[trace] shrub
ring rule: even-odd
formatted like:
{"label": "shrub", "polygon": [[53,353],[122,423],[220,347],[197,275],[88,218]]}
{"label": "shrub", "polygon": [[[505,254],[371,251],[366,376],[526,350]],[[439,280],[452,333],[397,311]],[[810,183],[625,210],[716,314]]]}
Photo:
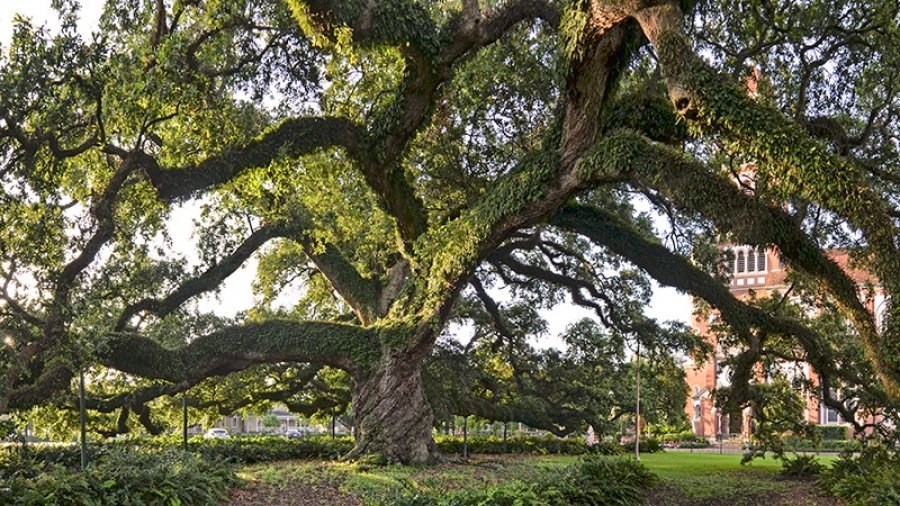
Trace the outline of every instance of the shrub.
{"label": "shrub", "polygon": [[900,506],[900,459],[900,455],[881,446],[873,446],[863,449],[858,457],[847,451],[833,462],[831,468],[823,472],[819,483],[830,493],[845,500],[849,506]]}
{"label": "shrub", "polygon": [[[659,441],[654,438],[641,438],[639,449],[641,453],[655,453],[661,451],[662,448]],[[626,453],[633,453],[635,449],[635,444],[633,441],[629,441],[624,443],[623,447]]]}
{"label": "shrub", "polygon": [[[495,436],[472,436],[467,439],[468,450],[469,454],[499,454],[506,453],[547,455],[545,454],[554,454],[580,455],[594,452],[590,446],[581,438],[560,438],[553,436],[538,437],[530,436],[516,436],[508,438],[505,444],[502,439]],[[463,450],[463,439],[458,436],[447,436],[439,435],[435,437],[435,441],[440,451],[447,454],[461,454]]]}
{"label": "shrub", "polygon": [[817,441],[801,438],[797,436],[787,436],[782,439],[786,450],[795,452],[806,451],[835,452],[849,451],[854,452],[862,450],[862,445],[859,441],[853,440],[827,440]]}
{"label": "shrub", "polygon": [[614,459],[589,457],[569,468],[558,485],[549,487],[546,493],[549,499],[555,493],[560,494],[550,504],[626,506],[640,504],[646,491],[656,483],[656,476],[651,473],[639,462],[629,459]]}
{"label": "shrub", "polygon": [[625,452],[625,448],[620,444],[607,441],[600,441],[588,447],[590,454],[612,456],[623,455]]}
{"label": "shrub", "polygon": [[707,439],[699,438],[695,440],[683,441],[677,446],[680,448],[707,448],[711,446],[711,444]]}
{"label": "shrub", "polygon": [[16,473],[0,485],[0,504],[11,506],[43,506],[62,505],[71,506],[216,505],[223,499],[228,489],[237,484],[238,480],[231,467],[221,461],[205,460],[179,451],[151,452],[127,450],[118,448],[99,453],[84,472],[75,467],[59,464],[48,465],[38,460],[18,460],[19,465],[28,462],[37,465],[37,469]]}
{"label": "shrub", "polygon": [[819,434],[822,440],[827,441],[845,441],[849,439],[849,429],[847,426],[839,425],[820,425],[816,426],[816,430]]}
{"label": "shrub", "polygon": [[816,456],[812,455],[796,455],[792,458],[786,456],[782,461],[782,475],[788,477],[801,478],[810,477],[818,475],[823,471],[824,467],[818,460]]}

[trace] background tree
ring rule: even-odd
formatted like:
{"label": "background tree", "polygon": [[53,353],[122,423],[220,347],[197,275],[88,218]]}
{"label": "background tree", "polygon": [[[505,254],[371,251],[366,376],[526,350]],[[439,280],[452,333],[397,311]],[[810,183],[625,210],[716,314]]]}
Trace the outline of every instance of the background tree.
{"label": "background tree", "polygon": [[[356,430],[356,453],[379,453],[401,462],[430,462],[436,453],[421,368],[464,295],[506,284],[514,299],[544,308],[567,298],[592,309],[610,333],[648,341],[665,327],[642,315],[651,278],[693,294],[718,311],[735,344],[732,403],[751,403],[755,366],[776,342],[787,342],[818,371],[823,385],[872,379],[848,375],[838,364],[837,347],[829,335],[760,303],[737,301],[723,282],[713,239],[774,247],[828,297],[847,320],[884,397],[900,397],[900,327],[892,304],[881,327],[859,300],[855,284],[822,248],[845,245],[895,295],[900,279],[897,231],[897,19],[895,2],[696,2],[667,0],[347,1],[330,0],[110,1],[95,37],[85,41],[75,33],[76,3],[59,1],[62,30],[56,35],[21,21],[0,71],[2,329],[6,334],[0,412],[27,408],[67,394],[78,370],[122,375],[121,391],[93,390],[96,411],[147,413],[147,403],[240,371],[259,378],[261,363],[284,367],[300,392],[323,366],[347,372]],[[260,307],[228,323],[199,314],[190,301],[213,290],[255,253],[261,254]],[[165,225],[173,207],[185,201],[203,207],[195,263],[171,248]],[[671,227],[658,235],[633,205],[637,196],[668,216]],[[750,161],[758,168],[755,188],[737,187],[732,171]],[[766,70],[754,97],[746,93],[751,59]],[[286,306],[275,303],[292,283],[303,288]],[[826,394],[826,404],[840,408],[842,402]]]}

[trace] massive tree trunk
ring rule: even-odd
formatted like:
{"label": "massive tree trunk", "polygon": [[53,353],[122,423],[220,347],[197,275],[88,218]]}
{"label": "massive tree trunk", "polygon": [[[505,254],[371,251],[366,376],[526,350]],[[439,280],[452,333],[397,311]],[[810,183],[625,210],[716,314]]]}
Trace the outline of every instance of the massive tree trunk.
{"label": "massive tree trunk", "polygon": [[376,370],[354,375],[353,403],[356,421],[356,446],[350,456],[369,454],[381,455],[389,461],[407,464],[424,464],[433,462],[439,457],[432,435],[433,413],[426,399],[422,376],[423,358],[417,354],[395,352],[384,357]]}

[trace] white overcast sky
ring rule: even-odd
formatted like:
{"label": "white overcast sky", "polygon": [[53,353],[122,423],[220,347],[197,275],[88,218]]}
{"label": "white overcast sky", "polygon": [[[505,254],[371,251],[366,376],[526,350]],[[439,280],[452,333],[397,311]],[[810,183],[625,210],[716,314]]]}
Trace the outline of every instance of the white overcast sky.
{"label": "white overcast sky", "polygon": [[[249,308],[253,302],[250,285],[255,273],[255,262],[250,262],[235,274],[227,281],[218,297],[208,297],[199,302],[199,307],[229,316]],[[38,25],[45,23],[52,29],[58,26],[56,13],[50,8],[51,0],[0,0],[0,43],[6,52],[12,33],[12,19],[17,13],[30,18]],[[661,320],[675,320],[688,323],[691,313],[690,298],[672,289],[655,286],[654,294],[647,314]],[[197,205],[174,209],[168,226],[176,247],[183,251],[189,251],[193,233],[192,221],[197,215]],[[576,306],[565,305],[543,314],[550,324],[548,338],[539,344],[552,346],[559,342],[556,337],[570,322],[593,315],[590,311]],[[97,26],[104,0],[82,0],[80,30],[87,38]]]}

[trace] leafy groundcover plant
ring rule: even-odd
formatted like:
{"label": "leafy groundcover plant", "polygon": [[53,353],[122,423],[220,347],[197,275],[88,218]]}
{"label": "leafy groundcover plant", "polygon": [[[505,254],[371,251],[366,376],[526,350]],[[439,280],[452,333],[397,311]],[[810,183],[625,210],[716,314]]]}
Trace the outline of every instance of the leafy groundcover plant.
{"label": "leafy groundcover plant", "polygon": [[588,456],[569,467],[559,471],[550,472],[539,482],[528,484],[519,482],[487,489],[463,491],[440,497],[410,491],[404,498],[390,501],[390,505],[405,506],[556,506],[561,505],[584,506],[631,506],[640,504],[645,494],[657,481],[657,477],[651,473],[641,463],[631,459]]}
{"label": "leafy groundcover plant", "polygon": [[829,493],[845,500],[849,506],[900,506],[900,454],[881,446],[871,446],[863,449],[857,457],[850,452],[843,453],[840,458],[833,463],[830,469],[824,471],[820,482]]}
{"label": "leafy groundcover plant", "polygon": [[[220,460],[207,460],[188,453],[172,450],[154,451],[109,447],[92,450],[93,459],[85,471],[71,463],[67,453],[61,452],[40,454],[27,449],[7,453],[0,456],[0,504],[7,506],[73,506],[216,505],[224,498],[229,488],[237,485],[239,481],[231,466]],[[50,455],[61,457],[56,461],[43,458]]]}

